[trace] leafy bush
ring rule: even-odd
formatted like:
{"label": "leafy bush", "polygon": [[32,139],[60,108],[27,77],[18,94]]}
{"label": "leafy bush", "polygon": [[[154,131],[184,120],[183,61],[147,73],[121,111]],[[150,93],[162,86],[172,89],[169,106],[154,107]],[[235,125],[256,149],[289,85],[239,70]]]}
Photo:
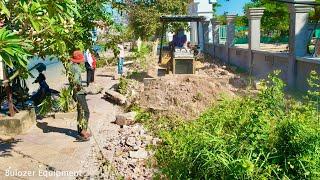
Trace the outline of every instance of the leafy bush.
{"label": "leafy bush", "polygon": [[127,79],[123,77],[122,76],[119,80],[118,90],[120,93],[121,94],[126,95],[126,94],[128,90],[128,86],[129,84]]}
{"label": "leafy bush", "polygon": [[49,113],[53,112],[56,106],[57,106],[57,103],[51,96],[47,96],[38,107],[38,111],[37,109],[39,115],[41,116],[45,116]]}
{"label": "leafy bush", "polygon": [[65,112],[69,112],[73,110],[75,106],[75,103],[72,96],[73,96],[72,89],[70,88],[63,88],[60,92],[58,100],[58,107],[60,111]]}
{"label": "leafy bush", "polygon": [[151,46],[148,44],[143,43],[141,46],[140,50],[139,52],[137,48],[133,49],[134,55],[136,58],[142,58],[148,54],[152,51],[152,46]]}
{"label": "leafy bush", "polygon": [[101,60],[97,60],[96,68],[102,68],[106,66],[107,65],[107,61],[103,59],[99,59]]}
{"label": "leafy bush", "polygon": [[264,82],[265,87],[258,96],[252,97],[244,97],[231,100],[225,99],[218,105],[211,108],[198,119],[184,124],[172,131],[163,131],[160,133],[163,140],[163,145],[157,150],[156,154],[161,172],[170,179],[320,179],[320,133],[319,114],[315,105],[307,102],[299,102],[293,99],[286,99],[283,92],[284,84],[277,76],[278,72],[269,76],[269,81]]}

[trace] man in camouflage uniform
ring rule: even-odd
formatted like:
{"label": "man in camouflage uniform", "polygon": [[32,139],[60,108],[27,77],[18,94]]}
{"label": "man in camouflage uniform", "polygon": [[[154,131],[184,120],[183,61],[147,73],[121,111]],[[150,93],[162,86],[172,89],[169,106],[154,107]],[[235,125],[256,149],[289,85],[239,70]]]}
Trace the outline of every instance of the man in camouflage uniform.
{"label": "man in camouflage uniform", "polygon": [[79,65],[80,63],[84,63],[84,58],[85,60],[83,53],[80,51],[75,51],[71,59],[72,62],[71,71],[73,75],[74,83],[73,97],[74,99],[77,103],[77,121],[78,123],[77,128],[81,139],[86,141],[90,139],[91,134],[88,130],[88,123],[90,115],[90,114],[86,99],[86,94],[82,87],[81,70],[80,66]]}

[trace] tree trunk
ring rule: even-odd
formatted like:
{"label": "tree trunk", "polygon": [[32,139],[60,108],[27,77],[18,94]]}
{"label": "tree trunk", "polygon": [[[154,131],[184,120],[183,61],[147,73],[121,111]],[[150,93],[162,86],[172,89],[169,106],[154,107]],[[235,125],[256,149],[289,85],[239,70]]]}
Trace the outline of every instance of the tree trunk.
{"label": "tree trunk", "polygon": [[[9,80],[8,83],[7,81],[4,85],[7,97],[8,104],[9,108],[9,116],[13,117],[15,114],[14,106],[13,101],[12,95],[13,96],[12,90],[10,84]],[[5,70],[4,75],[4,80],[8,80],[7,73]]]}

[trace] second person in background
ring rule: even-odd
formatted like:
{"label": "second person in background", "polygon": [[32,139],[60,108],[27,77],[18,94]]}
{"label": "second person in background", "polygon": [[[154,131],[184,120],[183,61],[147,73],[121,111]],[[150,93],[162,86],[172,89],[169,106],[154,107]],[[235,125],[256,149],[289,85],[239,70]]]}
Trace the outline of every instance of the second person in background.
{"label": "second person in background", "polygon": [[88,50],[90,49],[88,49],[84,52],[85,62],[85,66],[87,73],[87,86],[91,85],[89,84],[93,82],[94,82],[95,71],[96,67],[96,59],[93,54]]}

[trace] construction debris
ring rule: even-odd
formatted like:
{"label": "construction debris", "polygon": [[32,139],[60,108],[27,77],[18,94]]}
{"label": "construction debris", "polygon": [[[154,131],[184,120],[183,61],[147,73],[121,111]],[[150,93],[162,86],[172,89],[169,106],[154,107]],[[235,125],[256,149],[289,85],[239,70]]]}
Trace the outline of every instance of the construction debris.
{"label": "construction debris", "polygon": [[117,92],[112,90],[109,90],[105,92],[105,94],[104,98],[111,101],[117,103],[115,104],[124,105],[126,103],[127,99],[126,97],[121,94]]}
{"label": "construction debris", "polygon": [[121,114],[116,116],[116,120],[115,123],[120,126],[129,125],[130,125],[134,124],[135,120],[136,113],[134,112],[128,112],[130,113]]}

